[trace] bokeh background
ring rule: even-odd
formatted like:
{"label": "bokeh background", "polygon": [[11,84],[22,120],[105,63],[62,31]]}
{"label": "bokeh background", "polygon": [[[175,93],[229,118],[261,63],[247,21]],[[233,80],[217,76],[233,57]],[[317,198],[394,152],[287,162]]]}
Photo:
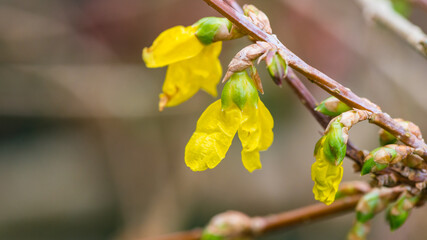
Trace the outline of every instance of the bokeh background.
{"label": "bokeh background", "polygon": [[[314,203],[310,167],[313,162],[312,151],[321,129],[287,86],[278,89],[269,78],[262,63],[259,68],[266,93],[261,97],[275,119],[275,141],[268,151],[261,154],[263,169],[250,174],[243,167],[240,160],[240,142],[236,139],[222,163],[213,170],[195,173],[186,167],[184,161],[184,148],[194,129],[199,115],[215,99],[201,91],[189,101],[177,107],[157,112],[158,99],[166,69],[147,69],[141,59],[141,49],[149,45],[161,31],[176,25],[190,25],[204,16],[219,15],[202,1],[186,0],[0,0],[0,239],[18,240],[119,239],[138,239],[203,226],[215,214],[230,209],[242,211],[252,216],[279,212]],[[351,0],[254,0],[239,2],[253,3],[268,14],[274,31],[282,42],[307,62],[345,85],[361,96],[369,98],[393,116],[412,120],[427,134],[426,60],[384,28],[366,21],[359,7]],[[352,224],[354,213],[278,232],[260,239],[343,239]],[[370,239],[425,239],[427,235],[426,207],[414,210],[406,225],[391,234],[381,213],[373,222]],[[351,138],[360,148],[372,149],[378,146],[377,127],[364,123],[351,129]],[[224,43],[220,58],[224,68],[238,50],[250,43],[246,38]],[[427,31],[427,12],[414,8],[410,19]],[[351,161],[345,161],[345,180],[359,179],[368,180],[353,173]],[[319,100],[329,96],[308,81],[303,80]]]}

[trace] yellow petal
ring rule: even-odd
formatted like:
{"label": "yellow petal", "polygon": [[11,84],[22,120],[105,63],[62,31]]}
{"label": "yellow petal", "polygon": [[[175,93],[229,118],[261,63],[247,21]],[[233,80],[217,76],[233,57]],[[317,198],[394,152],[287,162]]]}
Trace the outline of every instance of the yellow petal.
{"label": "yellow petal", "polygon": [[210,168],[214,168],[225,156],[227,152],[241,121],[242,115],[241,111],[236,107],[227,109],[226,111],[221,111],[221,101],[217,100],[208,107],[201,116],[197,123],[196,131],[194,132],[185,149],[185,161],[188,167],[189,167],[194,171],[202,171]]}
{"label": "yellow petal", "polygon": [[259,151],[250,151],[250,152],[242,150],[241,155],[243,164],[246,169],[250,172],[252,172],[257,169],[261,169],[262,167],[262,163],[261,165]]}
{"label": "yellow petal", "polygon": [[[169,65],[166,75],[166,79],[163,86],[163,94],[167,96],[168,100],[166,104],[167,107],[175,106],[189,99],[201,88],[202,88],[213,96],[217,95],[216,87],[222,75],[222,69],[219,60],[217,58],[221,50],[221,42],[217,42],[205,47],[198,55],[192,58]],[[159,96],[162,98],[163,95]]]}
{"label": "yellow petal", "polygon": [[243,116],[241,125],[238,130],[238,135],[240,140],[242,144],[242,159],[243,163],[247,170],[251,172],[256,169],[261,169],[261,164],[259,156],[259,151],[267,150],[272,143],[273,139],[273,134],[272,129],[274,124],[272,116],[268,110],[262,102],[263,101],[258,100],[258,108],[250,105],[246,105],[243,110]]}
{"label": "yellow petal", "polygon": [[145,62],[147,67],[151,68],[162,67],[170,64],[176,62],[191,58],[195,56],[201,52],[204,46],[198,39],[195,34],[196,28],[192,26],[187,27],[179,26],[175,26],[161,33],[154,41],[151,47],[143,49],[142,57]]}
{"label": "yellow petal", "polygon": [[215,42],[205,47],[205,48],[201,54],[203,54],[199,61],[197,61],[195,65],[197,69],[202,69],[207,73],[203,74],[199,73],[200,77],[200,85],[202,89],[211,95],[215,97],[217,96],[217,85],[221,79],[222,73],[222,67],[218,57],[221,51],[222,47],[222,42]]}
{"label": "yellow petal", "polygon": [[329,205],[334,202],[336,193],[337,191],[343,175],[343,169],[342,165],[336,166],[327,161],[323,153],[323,151],[319,151],[319,153],[316,157],[316,162],[312,166],[311,171],[312,179],[314,182],[313,192],[315,196],[315,199],[325,203],[325,204]]}
{"label": "yellow petal", "polygon": [[261,134],[258,148],[260,151],[264,151],[268,149],[271,145],[273,141],[274,137],[273,131],[272,130],[274,126],[274,121],[272,116],[268,109],[265,106],[261,100],[259,100],[258,103],[260,122]]}

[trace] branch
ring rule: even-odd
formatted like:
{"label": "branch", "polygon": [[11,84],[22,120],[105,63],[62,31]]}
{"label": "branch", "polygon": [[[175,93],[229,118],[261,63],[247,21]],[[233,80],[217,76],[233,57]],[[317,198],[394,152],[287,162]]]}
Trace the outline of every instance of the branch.
{"label": "branch", "polygon": [[372,112],[374,115],[372,122],[391,133],[404,143],[412,147],[422,149],[424,152],[424,158],[427,159],[427,146],[422,139],[419,139],[414,135],[405,131],[402,127],[387,114],[382,112],[373,105],[363,100],[349,89],[345,87],[323,73],[307,64],[282,44],[275,35],[271,35],[263,31],[255,25],[248,19],[221,0],[203,0],[208,4],[215,9],[221,14],[226,17],[234,24],[256,40],[264,41],[276,46],[278,50],[286,56],[289,65],[312,81],[314,83],[326,91],[351,107]]}
{"label": "branch", "polygon": [[420,53],[427,58],[427,35],[417,26],[413,24],[394,10],[390,2],[386,0],[355,0],[361,7],[363,11],[367,18],[383,25],[395,34],[402,38],[405,41],[412,47]]}
{"label": "branch", "polygon": [[[250,234],[253,236],[258,236],[275,230],[282,229],[300,224],[305,224],[313,222],[311,221],[322,219],[339,213],[341,214],[354,209],[362,195],[353,195],[337,200],[329,206],[322,203],[319,203],[293,210],[277,214],[270,215],[262,217],[253,217],[249,219],[250,223]],[[201,238],[203,232],[200,228],[186,232],[181,232],[163,236],[146,238],[144,240],[196,240]]]}

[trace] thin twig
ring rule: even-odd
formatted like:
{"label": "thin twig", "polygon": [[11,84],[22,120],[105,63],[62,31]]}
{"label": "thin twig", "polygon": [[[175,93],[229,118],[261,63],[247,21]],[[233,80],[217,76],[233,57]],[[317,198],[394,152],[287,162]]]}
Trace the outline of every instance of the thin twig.
{"label": "thin twig", "polygon": [[263,31],[251,22],[251,21],[228,5],[221,0],[203,0],[207,3],[221,14],[229,19],[234,24],[252,37],[257,40],[264,41],[274,45],[287,57],[288,64],[293,68],[305,76],[317,85],[349,106],[355,108],[369,111],[373,113],[375,117],[372,122],[391,133],[404,143],[412,147],[422,149],[424,150],[424,158],[427,159],[427,146],[422,139],[419,139],[414,135],[405,131],[402,127],[387,114],[382,112],[373,105],[363,100],[349,89],[345,87],[323,73],[307,64],[282,44],[275,35],[271,35]]}
{"label": "thin twig", "polygon": [[259,234],[270,232],[274,230],[281,229],[288,227],[311,222],[318,219],[322,219],[340,213],[345,213],[346,211],[353,210],[358,202],[362,195],[355,195],[336,200],[333,204],[327,205],[320,203],[315,204],[292,210],[287,212],[272,215],[264,217],[256,217],[252,219],[261,225],[258,231]]}
{"label": "thin twig", "polygon": [[[338,214],[342,214],[354,209],[362,195],[353,195],[336,200],[333,204],[327,205],[319,203],[288,211],[282,213],[274,214],[262,217],[255,217],[251,218],[251,231],[252,235],[257,236],[276,230],[285,228],[297,225],[310,223],[314,221],[332,216]],[[203,230],[195,229],[187,232],[181,232],[163,236],[144,238],[146,240],[195,240],[200,239]]]}
{"label": "thin twig", "polygon": [[393,8],[390,1],[386,0],[355,0],[362,8],[364,13],[368,20],[372,20],[383,25],[400,37],[425,57],[427,58],[427,35],[418,27],[396,12]]}

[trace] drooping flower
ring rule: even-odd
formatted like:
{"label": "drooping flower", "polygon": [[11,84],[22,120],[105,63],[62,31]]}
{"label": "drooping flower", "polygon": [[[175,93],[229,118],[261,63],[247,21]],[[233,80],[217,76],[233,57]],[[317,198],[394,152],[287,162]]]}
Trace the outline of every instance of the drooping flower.
{"label": "drooping flower", "polygon": [[343,176],[343,171],[342,162],[335,161],[331,161],[325,154],[325,142],[328,140],[326,135],[320,139],[316,145],[314,154],[316,161],[311,168],[311,176],[314,183],[313,192],[316,200],[323,202],[328,205],[334,202],[336,194]]}
{"label": "drooping flower", "polygon": [[[168,66],[166,77],[160,96],[159,106],[160,112],[165,107],[170,107],[178,105],[192,97],[200,88],[213,96],[217,96],[217,91],[216,87],[222,75],[222,69],[218,57],[221,51],[222,43],[220,40],[230,38],[231,30],[231,24],[227,19],[223,18],[208,17],[200,20],[192,26],[175,26],[161,33],[149,48],[144,48],[142,56],[147,67],[154,68]],[[237,37],[238,33],[233,35]]]}
{"label": "drooping flower", "polygon": [[241,152],[242,160],[243,164],[248,171],[251,172],[262,167],[260,160],[259,151],[265,151],[272,144],[273,138],[273,134],[272,129],[274,124],[271,114],[259,98],[258,93],[251,78],[248,75],[246,71],[234,73],[224,87],[222,94],[221,99],[211,104],[204,112],[198,120],[196,129],[188,143],[185,150],[185,163],[194,171],[203,171],[209,168],[215,168],[225,156],[231,144],[235,134],[237,132],[243,148]]}

